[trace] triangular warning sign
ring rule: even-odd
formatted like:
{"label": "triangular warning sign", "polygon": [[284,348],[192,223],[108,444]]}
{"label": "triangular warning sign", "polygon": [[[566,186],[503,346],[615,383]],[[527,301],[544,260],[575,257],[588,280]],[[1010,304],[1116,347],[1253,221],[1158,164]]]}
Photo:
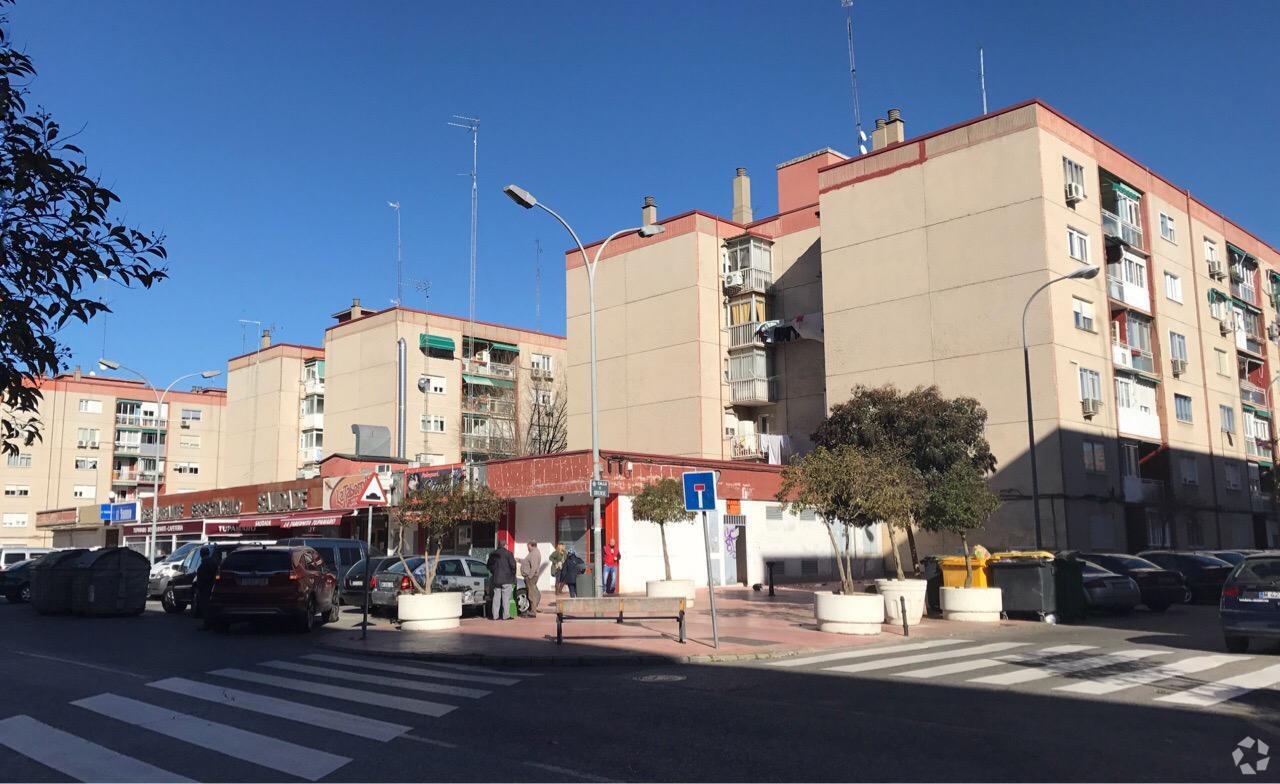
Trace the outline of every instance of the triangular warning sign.
{"label": "triangular warning sign", "polygon": [[361,493],[360,500],[360,504],[366,506],[375,506],[386,505],[388,502],[378,474],[371,474],[368,482]]}

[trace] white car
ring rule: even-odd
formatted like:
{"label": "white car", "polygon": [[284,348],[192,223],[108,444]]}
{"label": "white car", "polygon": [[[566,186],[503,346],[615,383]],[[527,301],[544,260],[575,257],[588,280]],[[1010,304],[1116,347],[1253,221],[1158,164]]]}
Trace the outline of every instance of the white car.
{"label": "white car", "polygon": [[32,558],[36,558],[54,551],[53,548],[27,547],[4,547],[0,549],[0,571],[1,571],[18,562]]}

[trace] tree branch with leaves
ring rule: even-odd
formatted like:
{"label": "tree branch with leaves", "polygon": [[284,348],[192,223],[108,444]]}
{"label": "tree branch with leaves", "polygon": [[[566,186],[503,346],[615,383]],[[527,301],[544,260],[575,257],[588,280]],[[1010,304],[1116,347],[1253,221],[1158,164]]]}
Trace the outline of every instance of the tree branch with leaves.
{"label": "tree branch with leaves", "polygon": [[967,463],[955,463],[938,477],[926,496],[921,519],[921,527],[929,531],[955,533],[960,537],[965,558],[966,570],[965,588],[971,587],[973,578],[968,539],[969,533],[983,527],[1000,505],[998,495],[990,488],[984,475],[980,470]]}
{"label": "tree branch with leaves", "polygon": [[671,523],[692,521],[696,514],[685,509],[682,484],[674,478],[664,478],[648,484],[632,498],[632,515],[634,519],[646,521],[656,524],[659,528],[665,574],[665,579],[669,582],[672,578],[666,534],[666,526]]}
{"label": "tree branch with leaves", "polygon": [[[391,521],[402,529],[421,530],[425,535],[424,550],[429,556],[424,567],[424,577],[422,581],[405,565],[405,569],[417,593],[430,594],[444,543],[455,531],[459,524],[468,522],[499,523],[507,507],[507,502],[485,485],[477,485],[470,481],[441,480],[426,483],[407,494],[400,504],[390,508]],[[404,564],[404,555],[400,552],[400,561]]]}

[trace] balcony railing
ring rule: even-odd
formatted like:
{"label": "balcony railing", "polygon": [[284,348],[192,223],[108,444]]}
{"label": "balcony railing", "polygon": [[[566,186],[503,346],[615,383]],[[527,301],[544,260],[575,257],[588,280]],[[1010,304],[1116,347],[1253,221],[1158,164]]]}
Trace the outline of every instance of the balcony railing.
{"label": "balcony railing", "polygon": [[1272,455],[1271,450],[1271,443],[1267,440],[1257,439],[1251,436],[1245,436],[1246,451],[1248,456],[1270,460]]}
{"label": "balcony railing", "polygon": [[302,396],[323,395],[325,390],[323,379],[305,379],[302,383]]}
{"label": "balcony railing", "polygon": [[516,370],[514,365],[495,362],[483,362],[472,359],[463,359],[463,372],[467,374],[486,376],[509,379],[515,378]]}
{"label": "balcony railing", "polygon": [[512,454],[514,450],[514,440],[508,437],[474,433],[462,435],[462,450],[473,452],[482,452],[488,454]]}
{"label": "balcony railing", "polygon": [[299,426],[301,430],[318,430],[323,429],[324,413],[305,413],[300,415]]}
{"label": "balcony railing", "polygon": [[776,378],[772,377],[768,378],[759,377],[746,379],[730,381],[731,403],[735,405],[765,405],[774,402],[776,398]]}
{"label": "balcony railing", "polygon": [[762,449],[758,434],[736,436],[731,443],[731,455],[733,460],[767,460],[767,453]]}
{"label": "balcony railing", "polygon": [[164,429],[168,427],[167,419],[157,418],[153,416],[145,415],[116,414],[116,425],[121,426],[140,428],[157,428]]}
{"label": "balcony railing", "polygon": [[1266,392],[1261,388],[1248,381],[1240,381],[1240,391],[1242,401],[1253,405],[1265,407],[1267,405]]}
{"label": "balcony railing", "polygon": [[323,457],[323,447],[304,447],[299,450],[299,455],[301,462],[305,464],[310,463],[319,463]]}
{"label": "balcony railing", "polygon": [[139,480],[140,472],[131,470],[116,470],[112,472],[112,481],[116,483],[137,483]]}
{"label": "balcony railing", "polygon": [[1233,267],[1230,289],[1232,295],[1254,306],[1258,305],[1256,288],[1252,284],[1247,281],[1237,281],[1238,275]]}
{"label": "balcony railing", "polygon": [[1151,353],[1140,349],[1134,348],[1125,344],[1112,342],[1113,361],[1116,365],[1142,372],[1154,373],[1154,360]]}
{"label": "balcony railing", "polygon": [[1143,233],[1141,228],[1123,220],[1117,215],[1106,210],[1102,210],[1102,220],[1103,230],[1106,235],[1119,238],[1124,243],[1137,248],[1143,248]]}
{"label": "balcony railing", "polygon": [[760,322],[751,322],[729,327],[729,343],[728,348],[732,350],[741,348],[762,346],[763,342],[757,334],[760,327]]}
{"label": "balcony railing", "polygon": [[1254,354],[1260,355],[1264,354],[1264,342],[1261,337],[1249,334],[1240,330],[1237,334],[1237,347]]}
{"label": "balcony railing", "polygon": [[508,418],[515,417],[515,402],[511,400],[499,399],[489,397],[471,396],[464,396],[462,404],[463,412]]}
{"label": "balcony railing", "polygon": [[137,443],[115,442],[113,446],[113,451],[122,454],[129,454],[136,455],[141,453],[141,444]]}
{"label": "balcony railing", "polygon": [[729,271],[725,277],[725,290],[730,293],[767,292],[773,283],[772,271],[751,267],[746,267],[741,269]]}
{"label": "balcony railing", "polygon": [[1164,481],[1127,476],[1123,480],[1125,501],[1132,503],[1157,503],[1163,498],[1165,485]]}

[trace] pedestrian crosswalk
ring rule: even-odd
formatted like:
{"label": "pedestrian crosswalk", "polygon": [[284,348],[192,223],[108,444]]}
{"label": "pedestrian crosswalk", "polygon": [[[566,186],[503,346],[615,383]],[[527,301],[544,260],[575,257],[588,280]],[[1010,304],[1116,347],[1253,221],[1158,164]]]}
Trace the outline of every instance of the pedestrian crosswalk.
{"label": "pedestrian crosswalk", "polygon": [[[98,718],[89,732],[82,721],[69,721],[65,728],[24,714],[0,720],[0,768],[7,750],[23,756],[73,780],[100,782],[192,782],[179,745],[157,742],[159,735],[245,764],[244,780],[268,778],[271,772],[317,782],[351,763],[354,746],[344,747],[327,742],[334,733],[387,744],[402,739],[448,746],[453,744],[408,734],[425,719],[438,719],[469,703],[538,675],[457,664],[408,664],[337,655],[309,654],[294,660],[267,660],[248,667],[218,669],[188,677],[169,677],[146,683],[145,688],[129,687],[130,694],[106,692],[69,702],[73,708]],[[141,748],[155,751],[155,758],[141,759],[124,752]]]}
{"label": "pedestrian crosswalk", "polygon": [[989,688],[1039,687],[1055,694],[1096,697],[1115,695],[1130,698],[1142,687],[1152,687],[1141,694],[1157,705],[1209,707],[1257,693],[1273,693],[1280,701],[1280,664],[1270,664],[1266,658],[1245,655],[1201,654],[1166,648],[1126,648],[1105,651],[1096,645],[1070,644],[1033,648],[1033,643],[1018,641],[979,643],[965,639],[945,638],[828,653],[769,662],[766,666],[850,675],[864,674],[909,682],[941,680],[951,685],[964,684]]}

